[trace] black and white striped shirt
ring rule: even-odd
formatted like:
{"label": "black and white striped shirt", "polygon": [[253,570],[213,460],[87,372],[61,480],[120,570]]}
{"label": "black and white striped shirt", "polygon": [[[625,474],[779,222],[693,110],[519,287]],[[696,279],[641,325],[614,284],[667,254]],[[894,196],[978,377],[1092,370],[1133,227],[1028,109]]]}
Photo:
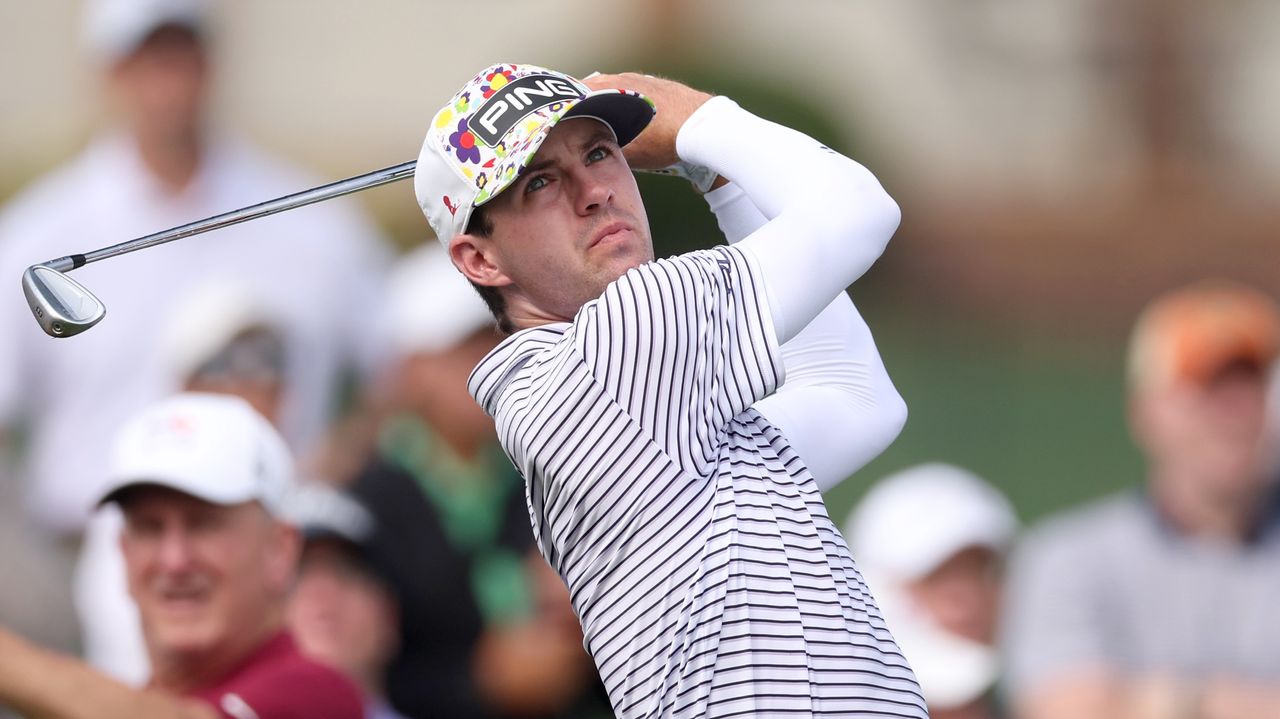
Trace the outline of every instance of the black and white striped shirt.
{"label": "black and white striped shirt", "polygon": [[780,431],[751,406],[778,389],[784,374],[765,293],[751,255],[733,247],[718,247],[634,268],[581,309],[573,321],[517,332],[485,358],[471,377],[470,391],[496,421],[500,439],[525,481],[530,514],[539,549],[565,581],[596,665],[619,717],[785,716],[927,717],[918,687],[827,512],[812,476]]}

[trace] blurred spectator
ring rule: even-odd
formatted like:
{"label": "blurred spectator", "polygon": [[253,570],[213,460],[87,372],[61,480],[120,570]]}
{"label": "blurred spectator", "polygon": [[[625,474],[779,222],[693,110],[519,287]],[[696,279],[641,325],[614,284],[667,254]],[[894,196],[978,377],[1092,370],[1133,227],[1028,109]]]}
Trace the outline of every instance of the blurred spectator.
{"label": "blurred spectator", "polygon": [[387,691],[394,708],[409,716],[581,716],[593,705],[609,716],[607,698],[593,693],[598,685],[576,621],[572,620],[566,591],[558,595],[529,574],[534,549],[522,481],[497,442],[492,422],[465,389],[469,373],[500,339],[484,303],[437,247],[415,249],[392,272],[381,317],[385,319],[382,335],[394,359],[387,378],[392,414],[382,425],[377,456],[358,476],[351,491],[374,514],[377,529],[368,549],[379,566],[385,567],[401,609],[401,647],[388,670]]}
{"label": "blurred spectator", "polygon": [[[169,326],[159,328],[158,352],[161,366],[180,390],[234,395],[243,399],[274,424],[278,423],[284,391],[285,353],[283,327],[244,284],[221,280],[197,286],[173,301],[174,311]],[[144,684],[150,672],[137,610],[127,592],[119,539],[123,520],[116,506],[105,506],[96,511],[86,527],[82,550],[76,566],[73,587],[75,606],[80,623],[84,657],[93,665],[132,685]]]}
{"label": "blurred spectator", "polygon": [[298,581],[288,606],[287,621],[304,653],[341,670],[358,683],[366,699],[365,716],[369,719],[402,719],[385,701],[383,685],[385,670],[398,645],[399,612],[393,593],[378,568],[371,561],[366,547],[374,529],[373,518],[362,505],[340,491],[317,485],[298,493],[291,502],[290,516],[303,531],[304,543]]}
{"label": "blurred spectator", "polygon": [[244,283],[224,279],[197,286],[174,301],[175,310],[167,329],[160,337],[159,350],[163,365],[185,391],[207,392],[241,397],[279,429],[287,387],[286,374],[288,365],[287,322],[275,314],[253,289]]}
{"label": "blurred spectator", "polygon": [[102,502],[119,504],[126,521],[121,539],[130,593],[139,607],[153,673],[147,689],[132,689],[72,659],[40,649],[0,628],[0,701],[29,716],[138,719],[147,717],[314,718],[362,717],[362,701],[354,684],[338,672],[301,656],[284,625],[285,603],[295,577],[300,541],[298,531],[284,519],[285,502],[293,480],[293,464],[282,438],[244,400],[192,392],[168,398],[139,412],[120,431],[112,450],[108,484]]}
{"label": "blurred spectator", "polygon": [[[159,355],[159,336],[182,289],[229,276],[247,284],[280,319],[286,331],[288,391],[281,404],[281,427],[290,442],[301,448],[318,436],[336,403],[336,387],[347,366],[366,364],[363,313],[375,297],[384,252],[371,225],[340,200],[217,231],[216,235],[171,244],[76,272],[109,307],[108,317],[90,332],[65,341],[44,337],[21,302],[4,302],[0,315],[0,430],[20,458],[0,483],[0,525],[7,534],[0,543],[0,563],[8,580],[0,594],[0,621],[67,650],[75,645],[68,584],[79,536],[101,485],[100,472],[111,431],[133,410],[175,389]],[[312,179],[209,127],[207,107],[212,77],[208,44],[213,28],[207,3],[196,0],[86,0],[82,39],[101,76],[112,113],[112,125],[77,157],[20,193],[0,217],[0,276],[17,277],[28,264],[153,232],[312,186]]]}
{"label": "blurred spectator", "polygon": [[1272,453],[1270,458],[1272,474],[1280,481],[1280,381],[1276,381],[1280,374],[1280,361],[1276,361],[1271,368],[1271,379],[1269,389],[1267,416],[1269,442]]}
{"label": "blurred spectator", "polygon": [[994,719],[1002,715],[993,696],[999,665],[994,647],[1005,558],[1019,525],[1010,503],[1001,493],[979,477],[949,464],[931,463],[913,467],[877,482],[851,513],[844,529],[854,555],[893,633],[916,674],[933,719]]}
{"label": "blurred spectator", "polygon": [[1024,719],[1201,717],[1205,719],[1280,716],[1280,623],[1275,619],[1274,598],[1280,595],[1280,514],[1265,428],[1267,386],[1280,342],[1280,313],[1270,299],[1248,288],[1224,283],[1205,283],[1178,290],[1151,303],[1136,323],[1129,355],[1129,413],[1133,436],[1148,461],[1145,487],[1047,521],[1028,535],[1011,567],[1007,622],[1008,684],[1013,707]]}

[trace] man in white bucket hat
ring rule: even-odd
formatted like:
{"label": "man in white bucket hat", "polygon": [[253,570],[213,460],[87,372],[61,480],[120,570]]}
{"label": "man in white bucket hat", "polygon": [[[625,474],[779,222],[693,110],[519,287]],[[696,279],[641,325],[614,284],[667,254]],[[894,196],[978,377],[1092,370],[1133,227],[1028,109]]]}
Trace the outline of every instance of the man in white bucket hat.
{"label": "man in white bucket hat", "polygon": [[863,572],[920,681],[932,719],[993,719],[1001,715],[994,694],[999,672],[996,636],[1005,561],[1019,525],[1011,504],[1000,491],[981,478],[959,467],[935,461],[907,468],[877,482],[853,510],[845,524],[845,534]]}

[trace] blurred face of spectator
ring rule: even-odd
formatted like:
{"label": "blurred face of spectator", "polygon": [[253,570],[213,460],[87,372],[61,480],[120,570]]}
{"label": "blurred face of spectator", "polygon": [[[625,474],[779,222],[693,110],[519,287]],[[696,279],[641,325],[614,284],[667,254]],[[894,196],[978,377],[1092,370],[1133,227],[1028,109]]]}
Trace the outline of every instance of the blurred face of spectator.
{"label": "blurred face of spectator", "polygon": [[1001,588],[1002,560],[996,552],[987,547],[969,547],[955,554],[927,575],[909,584],[907,591],[924,612],[942,628],[956,635],[987,645],[993,644],[998,613]]}
{"label": "blurred face of spectator", "polygon": [[284,398],[284,340],[277,330],[261,326],[247,329],[237,334],[221,350],[190,374],[184,385],[184,391],[232,395],[242,398],[271,423],[278,427]]}
{"label": "blurred face of spectator", "polygon": [[110,70],[109,92],[127,127],[140,137],[157,142],[186,141],[198,131],[205,104],[208,71],[205,51],[198,37],[190,30],[177,26],[165,26],[156,30],[132,53],[115,64]]}
{"label": "blurred face of spectator", "polygon": [[1194,483],[1195,487],[1177,487],[1193,496],[1230,498],[1258,492],[1264,479],[1261,464],[1265,461],[1267,376],[1263,369],[1250,362],[1236,362],[1228,365],[1204,383],[1172,382],[1162,386],[1139,389],[1134,397],[1133,416],[1135,435],[1156,466],[1172,469],[1155,473],[1156,481]]}
{"label": "blurred face of spectator", "polygon": [[183,391],[233,395],[243,399],[274,425],[279,425],[283,396],[283,384],[278,381],[262,381],[246,378],[219,378],[199,377],[186,382]]}
{"label": "blurred face of spectator", "polygon": [[156,657],[180,661],[210,655],[239,642],[273,616],[279,618],[284,599],[294,577],[298,548],[297,530],[273,520],[257,502],[219,506],[167,488],[143,486],[132,490],[120,501],[126,520],[121,539],[130,593],[138,605],[148,646]]}
{"label": "blurred face of spectator", "polygon": [[471,372],[487,353],[495,347],[499,338],[493,331],[487,329],[476,333],[447,350],[429,353],[419,352],[406,357],[401,364],[396,383],[401,394],[399,398],[421,413],[444,435],[456,434],[468,437],[488,437],[494,435],[493,422],[467,391],[467,380]]}
{"label": "blurred face of spectator", "polygon": [[304,553],[298,582],[288,608],[287,621],[304,652],[361,680],[379,676],[397,647],[397,611],[394,600],[384,586],[348,549],[335,540],[312,540]]}

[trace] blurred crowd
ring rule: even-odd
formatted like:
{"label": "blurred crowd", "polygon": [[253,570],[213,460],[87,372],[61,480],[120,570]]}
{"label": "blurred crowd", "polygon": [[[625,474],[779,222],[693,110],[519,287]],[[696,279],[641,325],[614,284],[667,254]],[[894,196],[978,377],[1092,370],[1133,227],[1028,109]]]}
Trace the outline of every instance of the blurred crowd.
{"label": "blurred crowd", "polygon": [[[109,319],[71,343],[46,338],[18,302],[0,309],[0,402],[8,451],[0,508],[0,627],[48,649],[76,655],[121,686],[169,687],[189,694],[213,668],[188,665],[195,644],[218,648],[227,670],[271,656],[302,653],[346,674],[366,699],[368,716],[607,716],[609,712],[562,585],[533,549],[521,481],[497,445],[491,422],[465,391],[469,370],[500,340],[484,304],[433,243],[397,258],[371,222],[349,201],[333,201],[130,256],[103,272],[92,266],[78,273],[108,307]],[[96,0],[85,4],[82,39],[97,65],[113,121],[81,154],[18,194],[0,216],[0,267],[14,275],[46,255],[82,251],[103,226],[133,237],[320,184],[212,123],[210,116],[211,54],[207,4],[190,0]],[[275,483],[297,482],[308,490],[282,500],[258,486],[236,494],[233,475],[260,459],[229,435],[239,432],[277,438],[297,458],[296,471],[269,471]],[[248,499],[264,506],[269,521],[301,530],[296,552],[258,537],[256,570],[234,554],[249,542],[212,511]],[[173,619],[199,604],[209,616],[205,635],[184,637]],[[306,692],[340,716],[349,704],[328,677]],[[0,690],[0,702],[40,716],[38,698]],[[150,462],[179,440],[206,448]],[[298,560],[296,575],[282,592],[278,563]],[[121,425],[134,427],[134,449],[122,451]],[[237,397],[238,406],[208,406],[209,395]],[[268,420],[270,428],[249,426],[241,409]],[[183,497],[207,504],[198,517]],[[278,686],[270,691],[295,694],[303,688]],[[138,423],[168,427],[150,435]]]}
{"label": "blurred crowd", "polygon": [[848,519],[845,535],[894,632],[917,673],[935,719],[1013,717],[1018,719],[1232,717],[1280,716],[1280,626],[1271,607],[1280,583],[1280,444],[1280,408],[1271,380],[1280,350],[1280,307],[1255,289],[1224,281],[1201,281],[1154,299],[1136,321],[1129,350],[1128,413],[1132,437],[1145,458],[1146,475],[1133,488],[1048,518],[1023,531],[1007,499],[984,480],[951,464],[924,464],[883,479],[872,488]]}
{"label": "blurred crowd", "polygon": [[[295,706],[299,716],[600,717],[611,715],[563,584],[533,548],[522,482],[498,445],[491,422],[466,392],[469,372],[501,339],[484,304],[433,243],[397,256],[355,204],[336,200],[78,271],[110,311],[102,325],[72,340],[47,339],[19,302],[0,306],[0,403],[6,459],[0,483],[0,713],[78,715],[77,705],[141,716],[204,716],[181,698],[204,698],[230,716],[253,716],[247,705]],[[918,677],[935,719],[1223,718],[1280,716],[1280,625],[1270,608],[1280,592],[1279,393],[1269,388],[1280,350],[1280,313],[1269,296],[1237,284],[1208,280],[1169,292],[1135,320],[1127,380],[1131,435],[1147,461],[1132,490],[1023,528],[1010,501],[981,476],[941,461],[918,465],[876,482],[842,525],[854,555]],[[104,87],[113,121],[81,154],[25,189],[0,213],[0,276],[15,277],[29,264],[85,249],[101,226],[134,237],[319,184],[209,121],[210,54],[204,4],[192,0],[86,2],[82,33]]]}

